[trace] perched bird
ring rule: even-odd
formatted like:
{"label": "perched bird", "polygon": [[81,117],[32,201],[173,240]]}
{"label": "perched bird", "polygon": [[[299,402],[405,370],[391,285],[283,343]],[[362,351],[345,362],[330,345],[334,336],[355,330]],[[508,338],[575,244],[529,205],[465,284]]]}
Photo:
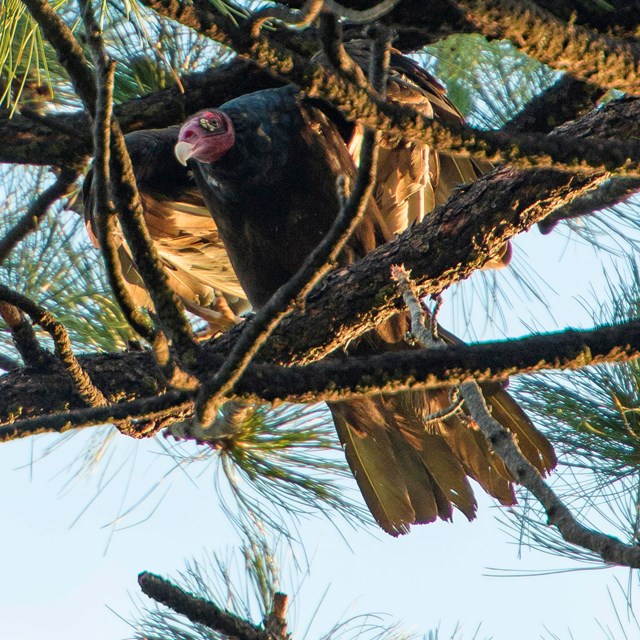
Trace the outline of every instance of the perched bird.
{"label": "perched bird", "polygon": [[[178,138],[179,126],[164,129],[144,130],[130,133],[124,137],[132,162],[148,229],[168,278],[169,286],[175,290],[188,310],[207,321],[212,332],[223,330],[239,321],[239,314],[249,308],[249,304],[230,264],[226,251],[202,197],[187,169],[176,160],[173,150]],[[119,226],[116,235],[118,254],[127,287],[135,303],[148,308],[153,306]],[[83,187],[83,206],[88,231],[94,245],[98,246],[94,209],[95,196],[91,169],[85,179]]]}
{"label": "perched bird", "polygon": [[[345,122],[328,104],[301,96],[293,86],[247,94],[216,108],[198,113],[183,124],[175,150],[178,159],[193,168],[195,179],[216,224],[242,288],[255,308],[263,306],[274,292],[292,276],[329,229],[339,209],[336,180],[339,175],[354,177],[358,156],[358,128]],[[446,390],[373,395],[329,404],[346,457],[368,507],[380,526],[392,536],[408,532],[411,524],[451,518],[453,505],[472,520],[477,505],[468,478],[472,478],[503,504],[514,504],[513,479],[501,460],[490,451],[482,434],[460,415],[425,422],[425,417],[451,404]],[[449,195],[454,184],[476,178],[482,170],[470,160],[437,153],[420,144],[384,136],[375,192],[367,206],[365,217],[340,258],[343,264],[354,261],[418,220]],[[523,454],[543,474],[557,463],[550,444],[501,385],[491,385],[483,388],[494,418],[515,434]],[[435,80],[412,63],[406,62],[406,72],[392,59],[389,98],[411,102],[429,117],[461,117]],[[401,313],[363,338],[355,350],[412,348],[404,342],[407,315]],[[504,262],[507,251],[496,262]]]}

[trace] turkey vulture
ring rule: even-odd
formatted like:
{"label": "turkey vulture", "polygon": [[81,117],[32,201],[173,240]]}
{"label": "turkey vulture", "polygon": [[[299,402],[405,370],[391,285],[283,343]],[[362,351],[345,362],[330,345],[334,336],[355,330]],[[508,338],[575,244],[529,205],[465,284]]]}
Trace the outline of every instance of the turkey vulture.
{"label": "turkey vulture", "polygon": [[[217,230],[200,193],[185,167],[178,163],[172,150],[178,139],[179,126],[162,129],[136,131],[124,136],[132,162],[144,212],[145,221],[167,275],[169,284],[181,298],[187,309],[207,321],[212,331],[223,330],[238,321],[238,315],[249,307],[246,297],[236,278]],[[152,308],[152,302],[137,271],[129,249],[118,225],[117,232],[118,255],[127,287],[136,305]],[[94,245],[98,246],[94,215],[94,191],[91,169],[85,179],[83,187],[84,212],[88,230]]]}
{"label": "turkey vulture", "polygon": [[[274,292],[292,276],[329,229],[339,208],[335,179],[340,175],[355,176],[358,151],[358,130],[344,121],[327,104],[301,96],[293,86],[250,93],[214,109],[197,113],[182,126],[175,151],[179,160],[192,166],[197,183],[216,224],[242,288],[255,308],[263,306]],[[459,415],[426,423],[424,418],[450,404],[447,389],[375,395],[329,404],[348,461],[368,507],[380,526],[392,536],[408,532],[411,524],[451,518],[453,505],[472,520],[477,504],[467,477],[472,478],[503,504],[514,504],[513,478],[499,458],[489,450],[483,435]],[[375,192],[363,220],[341,257],[344,264],[359,258],[417,220],[448,195],[454,184],[477,177],[481,169],[468,159],[436,153],[420,144],[384,136]],[[516,435],[523,454],[542,474],[552,469],[557,459],[550,444],[501,385],[486,386],[485,395],[495,418]],[[411,102],[430,117],[462,118],[438,84],[424,71],[407,61],[399,71],[396,53],[388,97]],[[406,314],[400,314],[374,331],[356,349],[411,348],[403,342]]]}

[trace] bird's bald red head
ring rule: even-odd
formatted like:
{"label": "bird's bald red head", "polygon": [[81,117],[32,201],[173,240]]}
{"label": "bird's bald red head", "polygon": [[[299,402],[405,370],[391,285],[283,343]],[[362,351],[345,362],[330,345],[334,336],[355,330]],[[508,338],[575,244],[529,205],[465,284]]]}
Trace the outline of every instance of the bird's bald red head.
{"label": "bird's bald red head", "polygon": [[185,166],[188,159],[192,158],[203,163],[210,163],[218,160],[235,144],[235,131],[232,121],[226,113],[217,110],[201,112],[190,118],[182,127],[179,134],[179,139],[175,149],[176,158]]}

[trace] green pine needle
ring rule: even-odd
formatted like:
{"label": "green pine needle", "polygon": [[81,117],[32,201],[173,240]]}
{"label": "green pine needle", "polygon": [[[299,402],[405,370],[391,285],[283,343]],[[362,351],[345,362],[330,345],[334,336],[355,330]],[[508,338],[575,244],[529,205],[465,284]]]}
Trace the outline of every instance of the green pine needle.
{"label": "green pine needle", "polygon": [[[234,424],[227,436],[221,437],[217,447],[204,452],[200,450],[192,460],[216,461],[216,482],[222,505],[231,519],[240,529],[258,522],[287,537],[292,535],[292,528],[299,518],[319,513],[333,518],[337,513],[352,525],[371,522],[370,516],[358,498],[352,499],[348,485],[351,478],[328,411],[324,406],[284,405],[275,409],[263,404],[246,407],[239,424]],[[177,460],[189,460],[188,455],[178,443],[172,451]],[[229,503],[229,492],[233,499]]]}

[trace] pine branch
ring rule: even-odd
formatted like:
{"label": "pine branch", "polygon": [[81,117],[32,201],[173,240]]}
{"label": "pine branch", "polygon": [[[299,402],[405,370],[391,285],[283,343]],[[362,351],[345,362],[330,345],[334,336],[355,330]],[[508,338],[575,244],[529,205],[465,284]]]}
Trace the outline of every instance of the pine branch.
{"label": "pine branch", "polygon": [[[445,349],[388,353],[382,355],[316,362],[305,366],[285,367],[267,364],[250,364],[229,397],[257,402],[272,401],[314,403],[319,401],[340,400],[380,391],[393,393],[409,389],[438,388],[474,379],[482,383],[502,381],[513,375],[552,370],[572,370],[591,365],[626,361],[640,356],[640,321],[585,330],[570,330],[506,341],[449,346]],[[149,354],[114,354],[109,356],[90,356],[80,359],[81,364],[109,398],[127,397],[136,399],[101,408],[81,409],[60,412],[60,407],[81,405],[64,379],[54,373],[32,374],[27,381],[21,372],[0,377],[0,391],[5,400],[0,409],[0,442],[47,432],[58,432],[130,418],[150,422],[164,416],[165,426],[192,417],[195,391],[166,391],[164,378],[159,371],[154,374]],[[225,358],[215,351],[215,342],[202,366],[210,370],[220,367]],[[145,427],[131,432],[140,438],[152,432]],[[24,419],[14,413],[16,405],[22,408]],[[148,395],[153,386],[163,395]],[[40,389],[47,389],[48,395],[43,396]],[[146,357],[146,366],[139,358]]]}
{"label": "pine branch", "polygon": [[[437,293],[487,261],[493,249],[546,216],[550,210],[597,184],[598,180],[574,177],[552,171],[518,172],[504,168],[461,191],[445,206],[439,208],[422,224],[378,249],[347,269],[328,276],[319,291],[313,291],[306,301],[305,314],[295,312],[284,320],[261,351],[261,357],[272,361],[305,363],[317,360],[381,322],[397,311],[397,299],[388,282],[389,267],[401,261],[411,269],[421,294]],[[100,375],[101,355],[96,360],[98,371],[91,369],[91,375],[108,396],[116,400],[124,397],[143,397],[162,391],[164,384],[149,362],[137,368],[138,354],[128,354],[131,364],[116,375],[118,388],[114,390],[113,369],[107,368],[108,375]],[[11,415],[14,407],[25,407],[23,416],[28,417],[34,402],[42,402],[38,411],[59,411],[69,400],[70,389],[63,386],[55,395],[53,381],[47,392],[38,390],[39,381],[34,378],[34,385],[11,387],[11,376],[5,376],[0,383],[5,382],[1,412],[3,416]],[[239,328],[229,332],[205,348],[203,366],[213,370],[221,365],[213,360],[216,355],[226,357],[238,334]],[[76,400],[68,405],[78,407]]]}
{"label": "pine branch", "polygon": [[[184,314],[182,304],[178,297],[167,285],[167,279],[145,225],[142,208],[131,164],[122,133],[116,121],[111,121],[111,177],[113,196],[120,215],[120,221],[140,273],[151,296],[161,322],[171,335],[175,346],[184,363],[192,362],[195,358],[196,345],[188,322]],[[63,65],[69,74],[78,95],[91,115],[95,118],[95,108],[97,96],[94,78],[83,52],[69,28],[46,0],[25,0],[25,4],[50,43],[56,50]]]}
{"label": "pine branch", "polygon": [[67,195],[81,172],[76,168],[63,168],[54,184],[38,195],[23,216],[0,240],[0,266],[15,246],[30,233],[36,230],[51,206],[59,199]]}
{"label": "pine branch", "polygon": [[557,209],[537,225],[542,234],[549,234],[560,222],[585,216],[597,211],[614,206],[626,201],[632,196],[640,191],[640,178],[617,177],[609,180],[593,191]]}
{"label": "pine branch", "polygon": [[402,137],[421,141],[430,146],[455,152],[466,152],[496,162],[502,161],[524,166],[553,166],[567,170],[587,166],[634,176],[640,172],[640,144],[627,140],[604,141],[576,140],[570,137],[554,138],[523,134],[509,135],[499,132],[481,131],[453,123],[442,123],[426,118],[409,107],[388,103],[370,91],[355,85],[325,68],[308,62],[304,58],[263,34],[257,38],[210,11],[204,0],[197,0],[192,7],[176,1],[140,0],[147,6],[162,16],[174,19],[208,37],[233,48],[240,55],[250,59],[288,81],[298,85],[308,96],[325,97],[350,121],[357,121],[373,129],[395,133]]}
{"label": "pine branch", "polygon": [[[0,425],[0,443],[46,433],[64,433],[69,430],[111,423],[117,423],[124,426],[120,430],[124,434],[137,439],[155,436],[158,430],[193,414],[192,392],[182,391],[169,391],[163,395],[141,398],[131,401],[55,413],[46,413],[37,417],[14,421],[15,413],[10,414],[10,421],[4,425]],[[41,400],[58,402],[66,396],[72,404],[77,404],[77,398],[70,389],[64,388],[61,394],[57,394],[57,390],[45,384],[45,388],[49,388],[54,397]],[[121,368],[111,372],[112,377],[129,373]],[[15,412],[13,405],[6,408],[10,411]],[[47,379],[52,382],[52,375]]]}
{"label": "pine branch", "polygon": [[[181,96],[175,88],[117,107],[116,113],[126,131],[134,124],[136,128],[164,126],[181,122],[186,115],[202,108],[214,106],[240,93],[273,85],[266,75],[235,62],[218,71],[212,71],[182,79],[187,92]],[[71,154],[91,152],[88,143],[85,150],[82,140],[66,140],[62,134],[54,135],[41,125],[25,121],[19,117],[5,123],[0,117],[0,133],[7,142],[0,151],[0,160],[26,162],[41,158],[43,162],[60,163]],[[634,149],[618,145],[613,140],[608,148],[604,149],[601,142],[593,147],[583,141],[571,145],[572,134],[567,131],[561,140],[552,140],[541,144],[541,136],[523,137],[524,146],[519,145],[518,139],[497,136],[494,142],[499,145],[511,141],[517,149],[514,153],[529,153],[531,145],[534,153],[549,151],[578,157],[581,152],[580,145],[587,145],[592,157],[592,165],[601,165],[609,152],[609,167],[624,165],[626,161],[625,153],[635,154]],[[357,108],[348,106],[369,99],[348,91],[345,81],[341,79],[342,85],[337,95],[347,116],[353,118],[360,117]],[[447,137],[444,133],[424,140],[441,148],[453,145],[452,149],[464,147],[463,140]],[[336,91],[336,84],[323,78],[326,71],[315,67],[308,72],[312,78],[318,76],[318,91]],[[86,127],[81,116],[55,116],[81,133]],[[369,121],[375,127],[389,128],[399,132],[388,117],[379,117],[374,114]],[[605,137],[634,140],[638,135],[616,134],[616,126]],[[628,105],[627,122],[638,123],[635,107]],[[299,56],[294,59],[285,59],[281,65],[306,64]],[[304,76],[304,68],[302,73],[290,72],[291,80],[298,81]],[[229,87],[238,87],[237,94],[230,91]],[[479,138],[474,144],[484,145]],[[537,161],[544,162],[544,157],[540,156]],[[403,135],[412,133],[403,129]],[[544,151],[547,142],[551,147]],[[474,147],[474,151],[483,151]]]}
{"label": "pine branch", "polygon": [[[148,128],[162,128],[183,122],[187,116],[207,107],[214,107],[245,93],[275,86],[281,84],[271,76],[247,62],[237,59],[232,62],[201,72],[181,76],[184,94],[176,86],[114,106],[114,113],[124,132]],[[83,111],[70,114],[51,114],[47,116],[46,123],[16,114],[10,120],[7,114],[0,112],[0,136],[5,143],[0,147],[0,161],[19,164],[63,165],[71,161],[92,155],[91,123],[87,113]],[[67,131],[74,131],[76,135],[70,136]]]}
{"label": "pine branch", "polygon": [[528,489],[540,502],[544,508],[548,518],[548,524],[557,527],[565,541],[595,552],[607,563],[634,568],[640,568],[640,546],[626,544],[614,537],[589,528],[579,523],[568,508],[543,479],[537,470],[524,457],[518,448],[514,436],[494,419],[490,414],[483,396],[475,383],[468,383],[461,386],[461,393],[465,400],[466,405],[479,429],[483,432],[491,447],[499,456],[520,485]]}
{"label": "pine branch", "polygon": [[269,634],[261,628],[219,607],[214,603],[187,593],[182,589],[159,576],[144,571],[138,577],[138,582],[144,594],[187,617],[190,621],[199,623],[230,638],[237,638],[241,640],[270,640]]}
{"label": "pine branch", "polygon": [[466,16],[476,30],[491,38],[507,38],[524,53],[556,69],[567,71],[576,78],[604,87],[634,94],[640,93],[640,47],[633,41],[606,36],[584,27],[568,23],[555,17],[529,0],[456,0],[456,4],[466,12]]}
{"label": "pine branch", "polygon": [[[480,387],[475,379],[459,385],[459,393],[474,422],[486,438],[491,450],[497,454],[518,483],[526,488],[538,499],[545,509],[550,525],[557,527],[566,541],[598,553],[605,562],[636,568],[640,568],[640,548],[636,545],[628,545],[615,538],[587,528],[577,522],[572,513],[543,479],[540,473],[525,457],[520,450],[515,435],[492,417]],[[440,346],[426,330],[424,324],[425,314],[407,273],[401,268],[396,268],[394,274],[405,301],[411,312],[411,323],[412,333],[421,345],[429,351],[438,351],[434,347]]]}
{"label": "pine branch", "polygon": [[54,342],[56,355],[73,383],[75,390],[89,406],[104,406],[108,402],[102,393],[93,383],[90,377],[82,367],[73,353],[70,340],[65,328],[47,311],[25,296],[11,290],[4,285],[0,285],[0,300],[19,309],[30,316],[32,320],[41,326],[50,335]]}
{"label": "pine branch", "polygon": [[421,295],[437,295],[452,284],[465,278],[488,261],[509,239],[547,216],[551,211],[602,184],[606,176],[575,176],[550,170],[522,171],[503,168],[458,191],[445,205],[434,210],[422,223],[371,253],[345,272],[329,274],[318,291],[313,291],[306,301],[305,314],[306,322],[296,314],[286,318],[273,335],[272,345],[287,345],[289,351],[279,350],[275,353],[266,344],[261,356],[288,364],[309,362],[323,357],[363,334],[366,330],[385,321],[398,310],[398,298],[388,282],[388,273],[392,264],[403,263],[411,270]]}

